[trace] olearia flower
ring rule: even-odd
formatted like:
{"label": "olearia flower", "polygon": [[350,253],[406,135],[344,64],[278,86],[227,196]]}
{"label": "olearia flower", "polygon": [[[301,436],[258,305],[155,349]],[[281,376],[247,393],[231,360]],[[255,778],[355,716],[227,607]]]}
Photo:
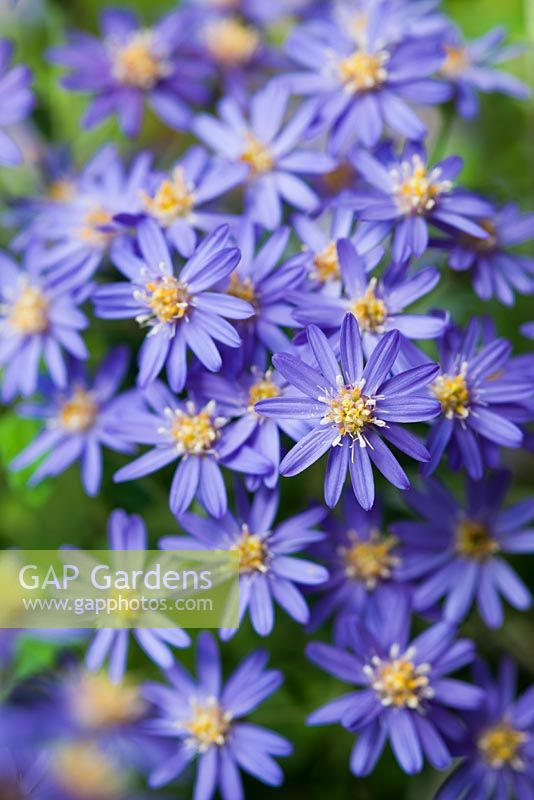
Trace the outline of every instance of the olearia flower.
{"label": "olearia flower", "polygon": [[[130,630],[134,639],[149,658],[163,669],[170,669],[174,662],[173,647],[184,648],[190,645],[190,637],[179,627],[159,628],[136,627],[136,618],[139,612],[128,609],[116,612],[120,622],[124,627],[100,629],[95,635],[87,651],[85,661],[87,669],[97,672],[108,660],[110,678],[117,683],[123,680],[127,665],[130,635]],[[126,550],[143,551],[147,550],[147,531],[143,521],[139,515],[129,515],[121,509],[112,512],[109,518],[109,545],[111,550],[126,551]],[[98,697],[95,696],[93,705],[87,705],[85,714],[96,717],[98,713]],[[144,566],[141,560],[136,566],[140,569]],[[108,703],[107,712],[111,715],[111,707]],[[79,713],[83,715],[84,711],[80,708]],[[94,692],[99,690],[97,685]]]}
{"label": "olearia flower", "polygon": [[429,243],[429,225],[448,232],[459,232],[485,240],[490,236],[483,226],[483,220],[491,216],[493,206],[485,200],[454,185],[463,165],[462,159],[457,156],[450,156],[438,162],[434,167],[430,167],[423,145],[407,142],[401,155],[383,153],[380,160],[366,151],[360,150],[353,157],[354,164],[370,185],[371,191],[356,191],[346,203],[356,209],[360,218],[371,223],[370,228],[380,230],[384,235],[389,231],[393,232],[392,255],[394,263],[403,263],[411,257],[423,255]]}
{"label": "olearia flower", "polygon": [[523,49],[516,46],[503,47],[507,31],[502,27],[496,27],[477,39],[466,42],[458,30],[451,26],[442,44],[442,62],[439,68],[439,73],[452,87],[457,110],[462,118],[473,118],[479,111],[479,92],[488,93],[498,92],[522,100],[527,99],[530,95],[529,89],[524,83],[514,76],[497,69],[500,64],[515,58],[522,53]]}
{"label": "olearia flower", "polygon": [[195,496],[208,513],[217,518],[223,517],[227,509],[227,494],[220,466],[249,475],[267,475],[273,471],[272,462],[246,446],[235,449],[227,424],[228,420],[220,415],[215,400],[201,406],[193,400],[180,401],[161,382],[155,382],[143,393],[148,405],[141,409],[131,406],[124,411],[118,430],[129,441],[152,446],[150,450],[121,469],[113,476],[116,482],[133,480],[155,472],[179,459],[170,490],[170,509],[176,515],[185,513]]}
{"label": "olearia flower", "polygon": [[307,328],[308,341],[318,368],[312,367],[291,354],[276,354],[272,362],[285,379],[307,396],[266,399],[257,404],[258,413],[275,418],[291,418],[311,421],[315,426],[287,453],[280,466],[281,475],[292,476],[303,471],[328,451],[329,455],[325,474],[325,501],[331,508],[338,502],[348,469],[355,496],[363,509],[369,510],[373,505],[375,492],[372,464],[398,489],[407,489],[410,484],[406,474],[383,440],[387,440],[416,460],[427,461],[428,453],[417,438],[397,423],[415,422],[433,418],[439,413],[439,403],[429,400],[422,394],[438,370],[437,366],[425,364],[389,377],[400,350],[400,334],[394,330],[383,336],[364,366],[361,335],[354,314],[347,314],[342,322],[340,343],[341,367],[325,335],[313,324]]}
{"label": "olearia flower", "polygon": [[198,766],[194,796],[200,800],[211,800],[218,788],[224,800],[237,800],[244,797],[240,769],[270,786],[279,786],[283,780],[283,773],[272,756],[288,756],[293,749],[287,740],[270,730],[242,720],[282,685],[282,674],[275,670],[266,670],[267,654],[262,651],[254,652],[238,666],[226,683],[222,684],[220,657],[215,639],[208,632],[201,632],[197,641],[197,668],[198,680],[194,680],[184,668],[176,666],[166,674],[170,686],[153,683],[146,685],[144,695],[154,705],[154,719],[151,729],[154,734],[174,743],[173,753],[150,775],[150,785],[155,788],[177,779],[189,764],[196,760]]}
{"label": "olearia flower", "polygon": [[233,164],[246,164],[248,168],[245,180],[245,193],[246,211],[251,220],[270,230],[278,228],[282,221],[283,201],[295,208],[308,213],[319,208],[319,198],[300,176],[326,173],[335,166],[334,160],[319,151],[296,149],[311,123],[313,112],[309,105],[302,105],[283,126],[290,96],[284,89],[271,83],[252,97],[250,104],[250,120],[246,118],[236,100],[226,97],[219,105],[219,118],[204,114],[196,117],[193,124],[193,130],[200,139]]}
{"label": "olearia flower", "polygon": [[32,78],[31,72],[25,65],[18,65],[10,67],[14,47],[10,40],[1,38],[0,43],[0,165],[7,166],[15,166],[21,163],[22,155],[18,146],[6,132],[4,128],[24,120],[30,113],[34,105],[34,97],[30,87]]}
{"label": "olearia flower", "polygon": [[467,726],[467,734],[462,737],[455,748],[455,755],[463,758],[458,767],[447,779],[436,795],[436,800],[457,800],[475,792],[486,800],[529,800],[534,794],[534,778],[532,772],[532,752],[534,740],[534,689],[531,685],[522,695],[516,698],[517,668],[510,658],[501,660],[497,682],[493,680],[488,666],[482,661],[476,662],[473,669],[475,682],[484,690],[486,698],[479,710],[465,714],[464,720]]}
{"label": "olearia flower", "polygon": [[59,390],[48,384],[43,384],[44,402],[39,404],[26,404],[17,411],[22,415],[43,420],[43,429],[37,437],[10,465],[14,471],[26,468],[44,456],[29,480],[30,485],[36,485],[44,479],[61,473],[77,460],[81,461],[82,483],[87,494],[93,496],[98,493],[102,478],[102,447],[125,453],[132,452],[132,447],[116,432],[115,425],[124,408],[136,403],[130,392],[115,396],[126,372],[129,359],[127,349],[117,347],[102,363],[91,381],[80,361],[69,364],[67,387]]}
{"label": "olearia flower", "polygon": [[77,307],[87,298],[87,288],[73,292],[62,286],[56,286],[36,267],[33,257],[33,249],[29,249],[25,255],[22,269],[7,255],[0,253],[0,364],[4,370],[2,385],[2,401],[9,402],[19,394],[26,396],[33,394],[37,389],[41,360],[45,363],[50,380],[60,388],[67,388],[67,368],[64,352],[80,359],[87,359],[87,349],[79,333],[88,327],[87,317]]}
{"label": "olearia flower", "polygon": [[[163,549],[182,549],[189,541],[191,549],[197,549],[200,543],[203,548],[236,551],[239,555],[239,625],[248,612],[254,629],[260,636],[267,636],[272,632],[274,624],[274,602],[302,625],[309,620],[309,611],[299,586],[312,586],[324,583],[328,577],[327,569],[306,559],[296,558],[296,554],[308,545],[324,538],[324,534],[314,528],[324,517],[324,509],[316,508],[286,519],[278,525],[273,525],[279,506],[278,491],[262,488],[255,493],[252,505],[243,497],[238,520],[229,512],[216,521],[199,517],[190,513],[179,516],[178,522],[192,537],[165,536],[159,543]],[[238,629],[224,629],[221,633],[222,639],[229,639]]]}
{"label": "olearia flower", "polygon": [[378,616],[368,618],[366,627],[354,619],[345,634],[350,643],[343,649],[322,643],[311,643],[307,649],[307,656],[321,668],[341,680],[357,686],[356,690],[335,699],[311,714],[307,723],[313,725],[339,723],[345,728],[358,734],[350,759],[350,769],[357,777],[372,773],[388,739],[398,764],[407,774],[421,772],[426,759],[436,769],[445,770],[452,760],[447,741],[461,735],[463,728],[460,720],[451,714],[450,709],[463,710],[477,708],[485,697],[482,689],[446,676],[474,659],[474,645],[467,640],[456,640],[456,628],[445,623],[436,624],[409,641],[410,619],[407,602],[398,598],[397,604],[386,603]]}
{"label": "olearia flower", "polygon": [[412,347],[406,339],[427,339],[436,338],[442,334],[447,320],[433,315],[403,313],[406,306],[416,302],[434,289],[440,280],[439,272],[432,268],[426,268],[409,275],[406,269],[392,264],[380,278],[368,274],[366,261],[348,239],[340,239],[337,245],[337,259],[339,266],[342,292],[339,296],[309,295],[293,312],[296,320],[305,325],[314,324],[329,332],[339,329],[345,315],[350,312],[357,319],[362,338],[364,352],[369,356],[385,332],[395,330],[402,334],[399,365],[405,367],[412,366]]}
{"label": "olearia flower", "polygon": [[425,483],[426,491],[412,490],[406,494],[406,503],[424,518],[423,522],[413,520],[393,523],[391,530],[403,543],[406,554],[404,575],[418,583],[413,596],[414,608],[424,612],[444,597],[443,615],[445,619],[458,624],[467,616],[475,602],[486,625],[492,628],[501,627],[504,617],[500,594],[516,609],[525,611],[532,605],[532,598],[526,586],[505,560],[503,554],[534,553],[534,531],[524,528],[534,516],[534,503],[532,499],[520,502],[509,508],[500,509],[510,483],[510,474],[498,470],[482,481],[466,480],[466,502],[462,505],[440,482],[429,480]]}
{"label": "olearia flower", "polygon": [[101,18],[102,38],[78,32],[71,33],[67,44],[52,48],[48,55],[50,61],[72,71],[61,80],[62,84],[67,90],[83,92],[94,95],[83,119],[83,127],[88,130],[112,114],[117,114],[122,131],[129,137],[136,136],[141,128],[145,99],[160,118],[173,128],[185,129],[191,117],[191,105],[203,103],[207,97],[204,83],[210,72],[209,67],[198,60],[191,42],[192,25],[182,10],[174,11],[165,16],[152,28],[141,28],[135,15],[123,9],[108,9],[103,12]]}
{"label": "olearia flower", "polygon": [[241,337],[227,319],[245,319],[253,315],[254,310],[251,304],[238,297],[210,289],[230,276],[240,260],[240,253],[237,248],[229,246],[229,228],[221,225],[205,238],[188,261],[176,271],[171,253],[163,233],[154,220],[146,219],[139,224],[137,240],[138,250],[129,242],[114,252],[114,261],[129,282],[104,284],[96,290],[94,295],[96,316],[108,319],[134,318],[148,333],[138,355],[139,367],[138,384],[144,387],[154,381],[165,365],[170,386],[176,391],[183,390],[187,376],[187,349],[191,350],[207,370],[215,372],[222,367],[222,360],[216,342],[237,349],[241,343]]}

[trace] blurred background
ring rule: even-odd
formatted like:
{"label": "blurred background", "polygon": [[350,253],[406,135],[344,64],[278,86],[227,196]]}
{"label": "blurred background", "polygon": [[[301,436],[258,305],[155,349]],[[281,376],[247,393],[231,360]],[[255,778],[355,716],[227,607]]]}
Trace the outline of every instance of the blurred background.
{"label": "blurred background", "polygon": [[[254,720],[280,731],[295,743],[295,754],[282,764],[287,780],[277,796],[289,800],[306,797],[315,800],[403,798],[407,800],[429,800],[443,777],[430,770],[415,778],[407,779],[387,752],[372,777],[358,781],[349,774],[348,762],[353,736],[337,727],[307,729],[303,724],[308,712],[344,691],[344,687],[307,662],[302,654],[308,638],[298,626],[279,613],[275,632],[267,643],[273,665],[282,670],[287,678],[282,689],[256,714]],[[177,531],[166,501],[170,473],[117,486],[110,481],[113,473],[126,459],[108,451],[102,493],[95,499],[86,498],[81,488],[77,465],[56,479],[31,490],[26,485],[28,474],[11,475],[5,466],[35,434],[34,423],[18,419],[13,409],[0,410],[0,547],[51,548],[70,542],[86,548],[105,547],[107,516],[117,506],[145,516],[153,547],[161,536]],[[34,68],[38,101],[33,130],[22,132],[29,167],[0,171],[0,206],[10,198],[36,191],[38,184],[36,164],[45,141],[69,146],[80,164],[102,143],[116,140],[126,158],[142,145],[157,150],[163,167],[184,149],[186,139],[148,117],[140,141],[126,144],[111,121],[89,134],[80,131],[79,120],[86,101],[58,88],[58,72],[47,65],[42,54],[49,46],[62,40],[67,27],[96,30],[99,10],[106,4],[99,0],[19,0],[17,13],[8,12],[6,0],[0,0],[0,35],[13,37],[18,43],[17,58]],[[499,202],[514,201],[525,211],[534,210],[534,107],[493,93],[482,97],[481,116],[470,122],[456,120],[450,128],[438,111],[429,120],[434,145],[441,155],[460,153],[467,163],[461,179],[469,188],[490,196]],[[512,42],[530,42],[523,56],[505,67],[532,86],[534,70],[534,4],[524,0],[445,0],[444,8],[472,39],[496,25],[506,25]],[[426,305],[446,307],[460,324],[475,314],[489,314],[501,335],[512,339],[517,354],[528,351],[530,343],[518,333],[519,324],[534,318],[533,300],[520,296],[511,310],[495,302],[482,303],[470,289],[468,273],[454,273],[444,267],[443,280]],[[506,649],[520,662],[523,682],[531,682],[534,672],[531,643],[534,639],[534,619],[508,610],[506,624],[502,630],[488,633],[475,615],[465,626],[465,633],[474,638],[483,654],[494,660]],[[18,644],[14,668],[8,679],[29,679],[44,670],[52,670],[63,657],[55,645],[22,638]],[[293,479],[282,481],[282,514],[294,513],[322,496],[322,465],[308,472],[305,481]],[[96,323],[87,338],[95,363],[114,342],[128,341],[134,349],[140,340],[130,325]],[[505,457],[515,476],[513,499],[528,494],[533,464],[527,453],[512,452]],[[224,651],[227,671],[246,653],[262,645],[247,623]],[[148,23],[175,5],[165,0],[123,0],[119,5],[136,9]],[[388,508],[388,520],[404,515],[400,493],[380,482],[377,493]],[[131,673],[140,679],[157,673],[134,648],[131,657]],[[276,791],[248,780],[246,797],[259,799],[276,797]],[[532,587],[533,568],[528,562],[514,565]],[[0,242],[6,247],[14,232],[0,222]],[[187,783],[172,789],[173,798],[191,797]],[[189,664],[192,654],[180,652],[180,659]],[[447,482],[459,488],[459,479],[446,476]],[[438,256],[429,255],[427,263],[439,263]],[[330,633],[325,629],[317,635],[326,639]]]}

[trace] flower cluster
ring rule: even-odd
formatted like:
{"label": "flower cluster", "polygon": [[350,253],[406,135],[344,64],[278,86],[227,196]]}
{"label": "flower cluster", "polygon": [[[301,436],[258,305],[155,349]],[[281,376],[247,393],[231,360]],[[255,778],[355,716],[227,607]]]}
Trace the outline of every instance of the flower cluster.
{"label": "flower cluster", "polygon": [[[21,447],[6,460],[30,485],[62,486],[60,475],[80,461],[82,491],[107,511],[110,551],[133,551],[139,567],[148,549],[233,552],[239,573],[238,627],[196,636],[196,678],[183,665],[194,637],[180,627],[147,627],[131,612],[117,626],[72,638],[41,634],[69,653],[38,695],[23,684],[0,691],[0,797],[46,800],[136,800],[161,796],[196,763],[194,800],[245,798],[241,771],[275,788],[284,780],[277,759],[294,751],[286,736],[245,719],[281,686],[284,675],[267,667],[268,653],[255,650],[235,666],[257,637],[276,642],[279,628],[289,661],[305,651],[310,662],[355,689],[307,711],[309,726],[337,724],[355,736],[349,770],[359,779],[372,773],[388,743],[401,770],[412,776],[426,766],[443,772],[462,759],[437,791],[439,800],[534,797],[534,697],[532,687],[515,700],[515,667],[507,656],[496,685],[476,652],[484,631],[505,625],[504,599],[515,613],[529,610],[533,599],[515,555],[534,553],[534,504],[510,487],[533,440],[534,357],[513,353],[515,318],[502,336],[479,303],[493,299],[507,306],[534,291],[534,261],[521,247],[534,237],[534,215],[471,190],[463,159],[435,139],[440,121],[477,116],[480,93],[500,93],[522,101],[529,90],[498,66],[520,52],[507,46],[499,28],[469,43],[435,0],[187,0],[158,20],[143,20],[124,8],[102,12],[99,33],[74,31],[38,57],[66,91],[88,96],[80,128],[87,130],[114,116],[130,144],[128,159],[109,141],[82,162],[40,142],[33,127],[19,133],[34,104],[29,68],[11,64],[13,44],[0,39],[0,164],[11,167],[35,155],[41,189],[12,203],[2,220],[15,229],[0,259],[0,394],[8,419],[21,420]],[[15,671],[20,632],[0,631],[0,677]],[[132,663],[154,662],[165,682],[138,681]],[[283,700],[269,718],[284,731]],[[333,641],[300,641],[318,631]],[[143,126],[146,105],[157,117]],[[469,638],[459,629],[470,617]],[[520,330],[532,339],[532,322]]]}

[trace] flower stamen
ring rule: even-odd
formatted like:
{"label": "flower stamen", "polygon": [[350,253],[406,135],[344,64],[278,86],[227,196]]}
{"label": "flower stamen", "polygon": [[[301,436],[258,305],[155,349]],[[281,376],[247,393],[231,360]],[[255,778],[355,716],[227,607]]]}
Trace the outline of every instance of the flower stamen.
{"label": "flower stamen", "polygon": [[348,536],[354,543],[347,547],[339,547],[339,553],[345,564],[345,574],[350,578],[362,582],[368,590],[373,590],[379,582],[387,580],[391,578],[393,568],[401,562],[392,552],[399,542],[394,536],[381,537],[378,531],[372,531],[368,540],[359,540],[355,531],[349,531]]}
{"label": "flower stamen", "polygon": [[366,396],[363,392],[364,382],[351,385],[345,385],[340,375],[338,393],[334,396],[328,396],[318,397],[319,401],[327,403],[329,407],[321,421],[321,425],[335,425],[338,429],[338,435],[334,441],[333,446],[339,445],[344,436],[349,436],[354,442],[358,441],[360,447],[368,446],[363,432],[371,424],[381,427],[385,425],[384,421],[374,417],[376,405],[376,398]]}
{"label": "flower stamen", "polygon": [[240,157],[241,161],[250,165],[253,177],[259,175],[272,171],[274,165],[274,158],[267,146],[258,140],[251,134],[247,132],[245,146]]}
{"label": "flower stamen", "polygon": [[190,736],[190,743],[199,753],[204,753],[212,746],[223,746],[227,739],[231,724],[231,714],[223,710],[215,698],[208,698],[204,704],[192,703],[192,718],[184,725]]}
{"label": "flower stamen", "polygon": [[281,392],[280,388],[272,379],[272,370],[267,370],[249,389],[249,403],[248,408],[249,412],[255,411],[255,405],[262,400],[274,398],[280,396]]}
{"label": "flower stamen", "polygon": [[44,333],[48,328],[49,323],[48,312],[49,308],[47,298],[39,288],[27,286],[22,289],[18,297],[9,310],[8,318],[10,325],[23,334],[30,335]]}
{"label": "flower stamen", "polygon": [[68,433],[73,434],[86,432],[92,428],[97,418],[99,407],[94,394],[81,388],[76,388],[69,399],[62,404],[59,414],[59,424]]}
{"label": "flower stamen", "polygon": [[337,242],[331,241],[324,250],[315,254],[314,259],[314,270],[311,271],[310,278],[317,280],[321,283],[326,283],[340,279],[340,268],[337,251]]}
{"label": "flower stamen", "polygon": [[213,447],[220,437],[220,428],[226,424],[226,419],[214,417],[215,405],[214,401],[211,401],[197,413],[194,404],[188,403],[185,411],[179,408],[166,410],[166,414],[170,419],[170,428],[163,431],[170,434],[171,439],[175,442],[179,454],[200,455],[205,455],[213,453]]}
{"label": "flower stamen", "polygon": [[237,66],[248,63],[252,58],[260,46],[261,40],[259,33],[255,28],[245,25],[237,19],[227,18],[211,24],[207,27],[205,38],[207,47],[214,60],[226,66]]}
{"label": "flower stamen", "polygon": [[487,526],[475,520],[463,519],[458,524],[456,530],[456,549],[459,554],[466,558],[478,561],[483,561],[495,554],[499,549],[499,542],[491,536]]}
{"label": "flower stamen", "polygon": [[507,721],[501,721],[483,733],[478,740],[478,747],[483,757],[488,764],[495,769],[499,769],[509,766],[518,771],[524,770],[525,763],[520,753],[521,747],[527,742],[528,734],[514,728]]}
{"label": "flower stamen", "polygon": [[390,172],[393,182],[392,190],[394,198],[400,210],[407,215],[416,214],[423,215],[433,209],[440,194],[450,192],[453,186],[452,182],[448,180],[440,180],[441,170],[438,166],[429,172],[419,155],[415,153],[410,161],[403,161],[400,169],[395,169]]}
{"label": "flower stamen", "polygon": [[113,41],[110,45],[110,51],[112,62],[112,75],[121,84],[147,91],[153,88],[158,81],[168,76],[173,68],[168,60],[167,54],[161,47],[156,45],[154,33],[149,30],[133,33],[125,44],[119,44]]}
{"label": "flower stamen", "polygon": [[395,644],[390,648],[389,659],[382,659],[376,656],[371,660],[371,664],[365,666],[364,670],[370,681],[371,686],[377,694],[383,706],[420,710],[425,701],[433,697],[434,692],[430,685],[428,674],[431,666],[427,663],[415,664],[413,660],[415,653],[414,648],[409,648],[404,654],[400,654],[400,647]]}
{"label": "flower stamen", "polygon": [[470,391],[468,387],[466,378],[467,368],[467,364],[465,361],[461,366],[460,372],[455,375],[445,374],[438,376],[431,386],[431,390],[434,395],[441,405],[442,411],[448,419],[458,418],[465,419],[469,416]]}
{"label": "flower stamen", "polygon": [[359,325],[362,330],[374,333],[384,333],[384,324],[387,318],[388,312],[385,302],[380,298],[376,296],[377,278],[372,278],[363,296],[356,300],[351,306],[351,311],[358,321]]}
{"label": "flower stamen", "polygon": [[251,574],[257,572],[265,573],[268,569],[267,565],[268,555],[268,550],[264,539],[258,535],[250,532],[247,524],[242,524],[242,533],[238,543],[231,548],[233,551],[237,551],[239,555],[239,570],[240,574]]}
{"label": "flower stamen", "polygon": [[375,54],[369,53],[363,50],[357,50],[349,56],[341,61],[338,68],[339,77],[348,92],[357,93],[379,88],[387,79],[388,75],[385,65],[389,59],[389,54],[385,51],[381,51]]}
{"label": "flower stamen", "polygon": [[166,179],[162,181],[153,197],[142,191],[141,196],[143,204],[148,213],[155,218],[164,226],[171,225],[176,219],[187,217],[195,206],[195,199],[192,187],[187,184],[183,167],[177,166],[173,171],[171,179]]}

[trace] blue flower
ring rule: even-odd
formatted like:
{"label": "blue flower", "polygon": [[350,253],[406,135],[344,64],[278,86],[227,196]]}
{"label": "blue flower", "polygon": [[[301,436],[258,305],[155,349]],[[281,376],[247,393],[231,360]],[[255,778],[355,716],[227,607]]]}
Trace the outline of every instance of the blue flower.
{"label": "blue flower", "polygon": [[360,218],[368,222],[371,230],[381,231],[384,236],[389,232],[393,231],[392,257],[394,262],[402,263],[411,257],[423,255],[429,243],[428,225],[431,224],[442,230],[460,232],[485,240],[489,238],[489,234],[482,225],[482,221],[490,216],[493,210],[491,204],[473,194],[454,186],[454,182],[463,166],[463,160],[457,156],[449,156],[430,168],[423,145],[407,142],[401,155],[397,155],[390,149],[381,153],[381,160],[362,149],[353,156],[354,165],[370,184],[371,189],[353,192],[352,206],[358,211]]}
{"label": "blue flower", "polygon": [[413,597],[414,607],[420,611],[426,611],[441,599],[445,600],[443,610],[444,618],[454,623],[460,623],[470,612],[472,604],[476,603],[486,625],[495,628],[502,626],[504,617],[500,594],[514,607],[524,612],[531,606],[532,598],[526,586],[503,558],[504,553],[534,553],[534,533],[525,527],[534,516],[534,501],[526,500],[506,509],[500,509],[510,483],[510,474],[499,470],[482,481],[466,480],[466,503],[461,505],[442,484],[431,480],[425,482],[426,492],[413,489],[405,495],[407,504],[424,518],[423,522],[409,520],[392,524],[390,531],[403,542],[406,554],[404,576],[419,582]]}
{"label": "blue flower", "polygon": [[193,130],[200,139],[233,164],[245,163],[247,167],[245,197],[247,214],[255,222],[270,230],[278,228],[282,222],[283,200],[302,211],[311,212],[319,207],[319,198],[299,175],[324,174],[335,166],[334,160],[319,151],[296,149],[308,128],[313,116],[313,109],[308,105],[303,105],[294,113],[285,126],[283,124],[289,101],[289,95],[284,89],[271,83],[250,99],[250,120],[246,118],[238,104],[233,98],[225,98],[219,105],[219,119],[206,114],[197,116],[193,124]]}
{"label": "blue flower", "polygon": [[[248,610],[254,630],[261,636],[270,635],[274,625],[274,601],[294,619],[303,625],[308,621],[309,613],[305,600],[298,586],[323,584],[328,576],[326,569],[308,560],[293,556],[311,543],[323,538],[324,534],[314,529],[325,515],[324,509],[316,508],[289,518],[273,527],[279,504],[279,492],[262,488],[256,492],[251,506],[242,496],[237,520],[229,511],[216,521],[199,517],[189,513],[178,516],[178,523],[195,538],[168,536],[160,540],[160,547],[167,549],[183,548],[190,541],[190,549],[198,549],[199,543],[206,549],[231,550],[239,553],[239,624],[241,624]],[[234,635],[237,629],[224,629],[221,637],[227,639]]]}
{"label": "blue flower", "polygon": [[0,39],[0,165],[13,166],[20,164],[22,160],[22,155],[18,146],[3,129],[7,126],[20,122],[28,116],[34,105],[34,97],[30,87],[32,76],[31,72],[26,66],[18,65],[13,67],[9,66],[13,53],[13,43],[7,39]]}
{"label": "blue flower", "polygon": [[272,756],[288,756],[292,750],[291,744],[279,735],[267,729],[241,720],[278,689],[282,681],[282,674],[275,670],[266,670],[267,654],[261,651],[254,652],[237,668],[223,687],[218,649],[214,639],[208,632],[199,634],[197,645],[197,666],[198,680],[194,680],[184,668],[176,666],[166,674],[171,685],[148,684],[143,693],[154,706],[155,715],[151,729],[154,735],[175,741],[174,753],[151,774],[150,786],[158,787],[176,779],[193,760],[198,762],[196,784],[194,794],[200,800],[211,800],[218,787],[224,800],[242,800],[244,796],[239,770],[241,769],[269,785],[279,786],[284,775]]}
{"label": "blue flower", "polygon": [[437,366],[426,364],[389,377],[400,350],[400,335],[396,330],[383,335],[364,367],[361,336],[355,316],[346,314],[341,329],[341,368],[324,334],[312,324],[307,329],[308,342],[319,369],[312,367],[291,354],[276,354],[272,362],[288,382],[304,393],[306,397],[286,397],[263,400],[257,404],[257,412],[270,417],[309,420],[315,423],[313,429],[291,449],[280,464],[281,475],[292,476],[303,471],[329,450],[325,478],[325,501],[331,508],[337,504],[349,469],[354,494],[361,506],[368,510],[373,506],[375,491],[372,464],[397,488],[407,489],[410,484],[406,474],[383,440],[387,440],[416,460],[427,461],[428,453],[417,438],[397,424],[431,419],[439,413],[439,405],[423,395],[424,389],[437,373]]}
{"label": "blue flower", "polygon": [[[129,645],[130,629],[135,640],[152,661],[164,669],[170,669],[174,662],[174,657],[171,647],[184,648],[190,645],[190,638],[181,628],[175,627],[153,629],[135,626],[135,612],[127,611],[124,617],[124,627],[100,629],[95,635],[87,652],[85,661],[88,669],[92,671],[100,670],[106,660],[109,661],[109,675],[114,682],[120,682],[126,670]],[[147,534],[145,524],[139,515],[129,515],[124,511],[119,509],[112,512],[109,519],[109,544],[111,550],[126,551],[124,550],[143,551],[147,550]],[[96,714],[98,708],[93,704],[92,711]],[[137,568],[142,568],[143,564],[139,563]],[[120,619],[121,610],[116,613]]]}
{"label": "blue flower", "polygon": [[208,513],[217,518],[223,517],[227,509],[227,496],[220,466],[250,475],[266,475],[272,472],[273,466],[270,461],[246,446],[236,450],[227,426],[227,420],[219,415],[216,403],[212,401],[201,407],[192,400],[179,400],[161,382],[154,382],[144,393],[147,405],[139,409],[131,404],[125,408],[117,430],[129,441],[149,445],[153,448],[118,471],[113,478],[117,482],[133,480],[160,470],[175,461],[179,460],[170,489],[170,509],[176,515],[185,513],[195,496]]}
{"label": "blue flower", "polygon": [[401,602],[399,597],[396,604],[385,603],[380,614],[368,618],[366,626],[353,620],[346,631],[346,637],[350,642],[349,651],[321,643],[311,643],[307,649],[307,656],[324,670],[343,681],[357,685],[357,689],[330,702],[310,715],[307,723],[313,725],[339,723],[349,730],[358,734],[351,756],[350,769],[356,776],[372,773],[388,738],[396,759],[403,770],[409,774],[421,772],[425,758],[437,769],[446,769],[452,760],[447,740],[458,738],[464,730],[460,721],[448,709],[472,709],[479,706],[484,697],[483,691],[465,682],[447,677],[449,673],[462,667],[474,658],[474,645],[466,640],[456,640],[455,628],[445,623],[434,625],[410,641],[409,637],[410,623],[407,601]]}
{"label": "blue flower", "polygon": [[436,795],[436,800],[456,800],[476,794],[485,800],[530,800],[534,794],[534,777],[532,771],[532,753],[534,738],[534,687],[530,686],[522,695],[516,698],[516,666],[509,658],[501,660],[497,682],[493,682],[488,666],[480,661],[476,663],[473,671],[476,682],[484,690],[486,698],[479,710],[465,714],[464,718],[468,729],[455,748],[455,755],[462,757],[462,762],[446,781]]}
{"label": "blue flower", "polygon": [[130,392],[114,397],[126,371],[129,359],[127,351],[123,348],[116,348],[102,363],[96,373],[94,380],[90,381],[81,362],[73,362],[69,365],[67,386],[59,391],[51,385],[43,385],[44,402],[39,404],[27,404],[18,410],[21,415],[42,419],[45,426],[38,436],[11,464],[11,469],[19,471],[45,456],[30,478],[30,484],[35,485],[48,476],[57,476],[77,460],[81,460],[82,480],[86,493],[92,497],[98,493],[102,478],[102,447],[107,447],[119,452],[131,452],[131,446],[116,432],[116,424],[124,409],[136,403]]}
{"label": "blue flower", "polygon": [[109,319],[135,318],[140,325],[149,331],[139,352],[139,370],[138,383],[144,387],[154,381],[165,365],[170,385],[176,391],[183,390],[187,376],[187,349],[191,349],[198,359],[208,370],[216,372],[222,367],[222,360],[216,341],[234,349],[240,347],[241,339],[235,328],[224,318],[246,319],[254,313],[253,307],[243,300],[210,289],[230,275],[240,260],[240,250],[229,246],[229,228],[221,225],[205,238],[193,255],[176,274],[170,249],[161,230],[153,219],[145,219],[138,226],[137,251],[132,243],[126,242],[114,252],[113,257],[117,266],[128,278],[129,282],[104,284],[95,293],[95,308],[97,316]]}
{"label": "blue flower", "polygon": [[87,350],[79,332],[88,327],[88,320],[78,307],[86,298],[88,293],[87,287],[75,292],[68,291],[65,286],[57,286],[36,267],[31,248],[25,255],[22,269],[6,255],[0,253],[0,364],[4,369],[2,385],[2,400],[9,403],[18,393],[27,396],[35,392],[38,384],[40,363],[43,358],[49,375],[55,386],[65,389],[68,379],[64,351],[79,359],[87,359]]}
{"label": "blue flower", "polygon": [[86,92],[94,96],[84,116],[83,127],[89,129],[111,115],[117,114],[122,131],[129,137],[136,136],[141,128],[145,98],[157,115],[173,128],[184,129],[191,118],[191,104],[200,104],[208,98],[203,84],[210,73],[209,68],[200,62],[191,42],[192,24],[180,9],[165,16],[153,28],[141,29],[138,18],[129,11],[109,9],[103,12],[101,18],[102,39],[80,32],[71,33],[67,44],[52,48],[49,54],[50,61],[71,70],[70,74],[62,79],[62,85],[69,90]]}

